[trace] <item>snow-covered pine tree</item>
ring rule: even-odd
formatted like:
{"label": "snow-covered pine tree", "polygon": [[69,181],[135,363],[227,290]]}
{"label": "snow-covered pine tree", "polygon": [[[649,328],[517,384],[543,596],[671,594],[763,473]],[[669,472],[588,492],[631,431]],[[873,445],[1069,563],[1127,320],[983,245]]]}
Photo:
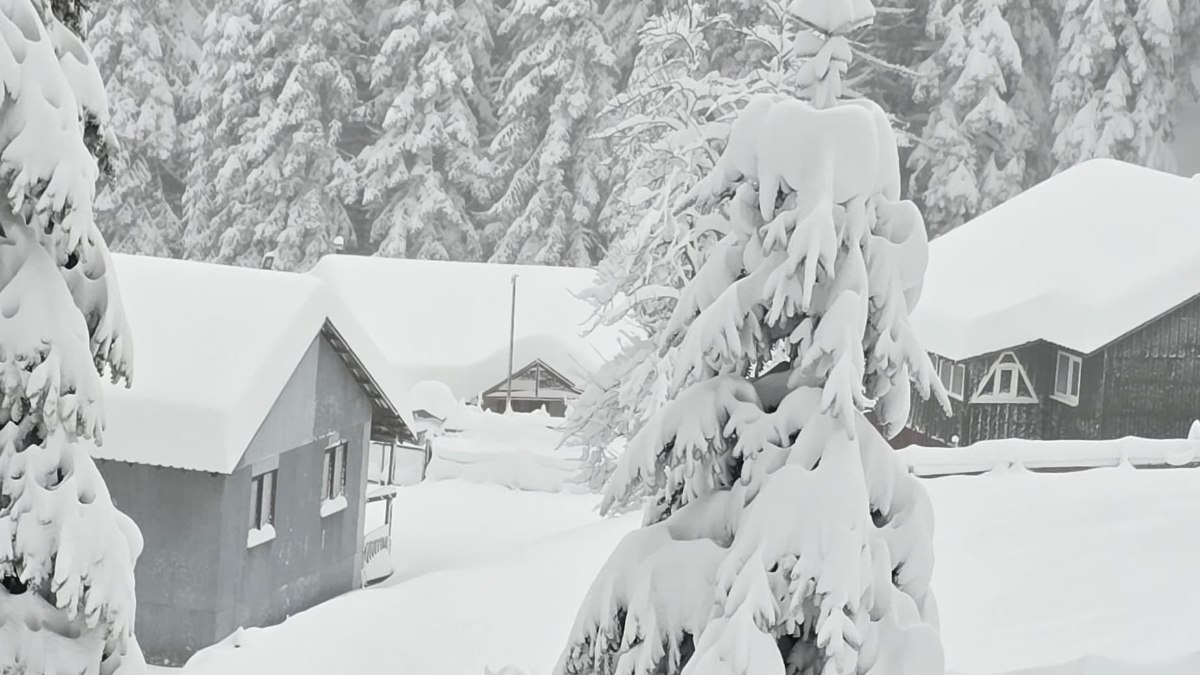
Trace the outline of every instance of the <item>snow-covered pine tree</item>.
{"label": "snow-covered pine tree", "polygon": [[0,65],[6,102],[0,112],[0,178],[5,198],[0,201],[0,421],[0,673],[138,673],[144,664],[132,633],[135,618],[134,565],[143,543],[135,525],[115,509],[88,450],[101,440],[103,421],[101,373],[108,369],[114,379],[130,376],[131,345],[108,252],[91,212],[99,164],[88,148],[104,153],[111,147],[106,100],[100,75],[81,40],[55,14],[76,24],[80,3],[13,0],[0,4]]}
{"label": "snow-covered pine tree", "polygon": [[201,95],[199,114],[189,127],[191,167],[184,196],[186,257],[257,266],[266,253],[275,253],[275,266],[282,269],[305,269],[333,248],[334,237],[354,235],[337,186],[349,160],[338,149],[342,126],[358,105],[353,66],[361,35],[356,16],[346,0],[229,0],[218,3],[206,21],[202,63],[198,83]]}
{"label": "snow-covered pine tree", "polygon": [[597,113],[620,92],[631,68],[637,31],[659,3],[630,0],[527,0],[513,3],[499,29],[503,44],[512,51],[499,86],[498,130],[490,144],[488,154],[494,166],[491,182],[502,187],[494,192],[491,207],[483,214],[485,255],[494,262],[591,265],[603,243],[597,239],[597,224],[613,178],[604,141],[592,137],[603,126]]}
{"label": "snow-covered pine tree", "polygon": [[597,321],[611,325],[619,322],[639,326],[645,337],[632,336],[627,346],[592,379],[569,411],[566,441],[584,448],[588,456],[582,479],[597,488],[614,468],[614,440],[633,437],[665,400],[674,349],[658,354],[655,338],[666,326],[679,293],[703,263],[709,247],[728,226],[720,215],[700,217],[693,209],[675,215],[671,207],[714,167],[735,115],[754,94],[795,90],[786,77],[786,52],[795,28],[786,21],[786,3],[769,0],[733,12],[723,1],[697,0],[672,7],[647,21],[639,35],[640,45],[628,86],[600,114],[612,125],[599,135],[609,142],[613,165],[621,167],[602,217],[613,240],[598,270],[598,284],[586,294],[597,308]]}
{"label": "snow-covered pine tree", "polygon": [[[602,569],[585,600],[556,673],[622,674],[940,674],[943,662],[929,582],[932,569],[931,508],[921,485],[900,465],[872,419],[890,435],[906,422],[912,378],[920,391],[948,402],[906,320],[919,296],[927,252],[924,224],[913,203],[900,200],[899,164],[892,130],[881,108],[866,100],[838,100],[838,90],[852,52],[844,33],[874,15],[867,0],[800,0],[791,6],[815,31],[798,36],[795,52],[807,58],[798,75],[817,106],[780,96],[756,96],[739,115],[718,165],[683,201],[703,208],[722,205],[731,225],[677,303],[659,349],[677,348],[670,400],[632,440],[607,489],[605,509],[650,497],[644,528],[627,535]],[[789,368],[753,381],[744,374],[780,343],[790,354]]]}
{"label": "snow-covered pine tree", "polygon": [[1030,184],[1030,165],[1042,166],[1034,157],[1044,146],[1037,130],[1047,122],[1035,116],[1038,105],[1029,106],[1024,99],[1038,91],[1025,74],[1021,48],[1008,21],[1009,14],[1016,14],[1021,3],[1010,0],[935,0],[928,14],[929,35],[940,42],[939,50],[922,65],[922,81],[917,98],[934,104],[919,143],[909,158],[911,191],[923,203],[931,235],[941,234],[1020,192]]}
{"label": "snow-covered pine tree", "polygon": [[381,130],[377,138],[359,154],[354,164],[353,197],[362,200],[370,212],[372,245],[380,256],[479,261],[483,254],[471,211],[479,209],[488,196],[487,180],[491,173],[482,156],[481,127],[492,119],[489,82],[495,9],[490,0],[406,0],[400,3],[375,2],[369,14],[379,18],[368,25],[370,51],[375,53],[369,72],[371,99],[366,106],[368,123]]}
{"label": "snow-covered pine tree", "polygon": [[186,174],[186,149],[180,127],[190,116],[189,88],[198,68],[199,47],[198,41],[202,15],[192,2],[167,0],[115,0],[97,5],[90,20],[87,42],[106,84],[111,104],[112,129],[121,149],[114,158],[115,170],[103,181],[95,205],[97,223],[114,250],[169,257],[181,254],[183,178]]}
{"label": "snow-covered pine tree", "polygon": [[[629,85],[600,115],[612,125],[600,135],[609,142],[613,165],[621,167],[602,217],[613,240],[599,269],[599,284],[588,293],[603,323],[635,323],[647,337],[662,334],[680,292],[704,261],[709,247],[729,226],[718,213],[702,216],[691,209],[675,215],[669,207],[713,169],[736,114],[754,94],[799,92],[787,55],[800,24],[788,14],[786,1],[772,0],[746,4],[728,0],[694,0],[670,5],[660,14],[649,19],[639,34],[640,44]],[[587,484],[598,487],[612,470],[620,439],[633,437],[664,401],[673,350],[658,355],[653,338],[634,338],[587,386],[568,414],[566,442],[585,448],[588,457],[582,477]],[[901,106],[911,99],[912,80],[887,59],[902,55],[900,43],[911,41],[913,9],[892,4],[883,38],[867,38],[883,54],[856,67],[848,79],[862,90],[876,92]],[[908,92],[897,82],[907,80]]]}
{"label": "snow-covered pine tree", "polygon": [[1059,51],[1051,98],[1055,137],[1053,151],[1058,171],[1093,157],[1111,157],[1159,169],[1173,169],[1173,158],[1167,146],[1173,135],[1173,110],[1181,74],[1177,56],[1182,54],[1181,44],[1186,35],[1183,31],[1193,19],[1196,11],[1175,0],[1067,0],[1060,19]]}

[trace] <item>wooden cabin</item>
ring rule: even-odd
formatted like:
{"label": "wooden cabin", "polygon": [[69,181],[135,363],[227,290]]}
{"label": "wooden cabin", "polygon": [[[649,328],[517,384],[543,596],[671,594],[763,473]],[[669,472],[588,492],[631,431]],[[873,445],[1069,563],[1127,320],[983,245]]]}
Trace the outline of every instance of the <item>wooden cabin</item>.
{"label": "wooden cabin", "polygon": [[1200,182],[1112,160],[1091,160],[1057,175],[931,243],[925,289],[911,321],[951,399],[952,415],[946,416],[937,403],[914,398],[908,427],[893,444],[966,445],[989,439],[1109,439],[1122,437],[1183,438],[1200,414]]}
{"label": "wooden cabin", "polygon": [[[511,384],[511,409],[515,412],[533,412],[540,409],[545,411],[554,417],[565,417],[568,403],[582,393],[580,387],[539,359],[535,360],[513,373]],[[509,401],[509,382],[508,377],[483,392],[478,399],[482,408],[496,412],[504,412]]]}

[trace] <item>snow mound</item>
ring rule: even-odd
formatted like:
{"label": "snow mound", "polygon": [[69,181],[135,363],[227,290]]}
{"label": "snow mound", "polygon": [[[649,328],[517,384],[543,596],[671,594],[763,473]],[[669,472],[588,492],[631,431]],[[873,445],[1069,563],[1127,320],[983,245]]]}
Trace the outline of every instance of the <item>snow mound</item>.
{"label": "snow mound", "polygon": [[1096,441],[1057,440],[1032,442],[1019,439],[1004,439],[980,442],[971,446],[956,448],[929,448],[913,446],[897,451],[914,474],[927,477],[957,474],[980,473],[996,470],[1029,469],[1037,470],[1080,469],[1129,465],[1137,467],[1178,467],[1200,462],[1200,439],[1150,439],[1128,437],[1119,439]]}
{"label": "snow mound", "polygon": [[458,409],[461,404],[448,386],[441,382],[432,380],[424,380],[415,384],[409,392],[408,401],[413,411],[423,410],[443,420],[447,419]]}
{"label": "snow mound", "polygon": [[1195,214],[1200,212],[1200,189],[1189,179],[1113,160],[1099,159],[1082,163],[1039,184],[932,242],[924,294],[912,317],[912,324],[925,348],[956,361],[1041,339],[1087,354],[1200,294],[1200,234]]}
{"label": "snow mound", "polygon": [[555,427],[561,420],[539,413],[520,413],[500,414],[461,404],[446,421],[447,435],[437,438],[433,444],[433,455],[426,474],[427,479],[436,481],[453,479],[500,485],[514,489],[542,492],[578,491],[583,489],[576,481],[583,455],[577,448],[560,448],[562,432]]}
{"label": "snow mound", "polygon": [[458,479],[476,483],[495,484],[514,489],[539,492],[559,492],[567,489],[580,490],[573,480],[580,470],[580,459],[540,455],[518,450],[477,452],[459,449],[441,448],[435,455],[427,470],[427,479],[432,480]]}

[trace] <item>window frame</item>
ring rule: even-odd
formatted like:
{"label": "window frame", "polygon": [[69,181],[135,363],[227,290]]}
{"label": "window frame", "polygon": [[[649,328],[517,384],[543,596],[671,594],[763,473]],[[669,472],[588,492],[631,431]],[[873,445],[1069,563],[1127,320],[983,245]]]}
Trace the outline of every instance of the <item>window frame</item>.
{"label": "window frame", "polygon": [[[1024,368],[1015,352],[1007,351],[999,354],[980,382],[972,398],[972,402],[981,403],[1022,404],[1034,404],[1040,402]],[[1010,383],[1006,392],[1000,389],[1004,375],[1010,376]],[[1022,383],[1029,393],[1029,397],[1020,394]]]}
{"label": "window frame", "polygon": [[[1057,353],[1052,398],[1058,401],[1071,406],[1078,406],[1081,392],[1083,357],[1061,349]],[[1059,391],[1059,379],[1064,360],[1067,364],[1066,383],[1067,391]],[[1074,393],[1070,392],[1073,387]]]}
{"label": "window frame", "polygon": [[[966,381],[966,369],[965,364],[934,355],[936,373],[948,395],[953,399],[960,401],[965,401]],[[958,390],[954,386],[955,375],[960,376]],[[942,373],[945,367],[946,372]]]}
{"label": "window frame", "polygon": [[348,442],[343,441],[325,448],[322,455],[321,487],[320,500],[322,507],[322,515],[329,515],[341,509],[331,509],[332,503],[346,501],[347,468],[348,460]]}
{"label": "window frame", "polygon": [[[278,469],[271,469],[252,476],[250,487],[251,492],[250,517],[249,530],[254,531],[264,531],[268,526],[273,527],[277,511],[278,479]],[[265,500],[263,494],[268,483],[270,487],[269,502]]]}

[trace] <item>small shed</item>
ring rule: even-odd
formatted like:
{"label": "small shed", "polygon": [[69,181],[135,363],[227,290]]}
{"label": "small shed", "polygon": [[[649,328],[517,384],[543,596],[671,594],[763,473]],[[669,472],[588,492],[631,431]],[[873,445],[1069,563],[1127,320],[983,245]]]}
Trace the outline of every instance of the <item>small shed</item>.
{"label": "small shed", "polygon": [[[595,270],[582,268],[455,262],[335,255],[323,258],[309,274],[329,283],[358,321],[365,327],[402,379],[410,382],[437,381],[446,385],[459,400],[476,402],[491,409],[502,409],[507,384],[511,327],[513,339],[514,410],[546,409],[553,415],[561,415],[603,363],[620,351],[624,334],[632,328],[603,326],[590,331],[594,308],[581,294],[595,283]],[[516,276],[515,320],[512,324],[512,278]]]}
{"label": "small shed", "polygon": [[923,295],[910,320],[951,398],[953,414],[947,418],[936,403],[914,399],[910,421],[900,443],[966,445],[989,439],[1110,439],[1122,437],[1183,438],[1200,414],[1200,181],[1106,159],[1089,161],[1062,172],[932,242]]}
{"label": "small shed", "polygon": [[541,409],[555,417],[565,417],[567,403],[583,393],[581,388],[538,358],[512,374],[511,382],[508,377],[483,392],[478,399],[482,408],[496,412],[504,412],[510,404],[513,412],[532,412]]}
{"label": "small shed", "polygon": [[96,460],[116,505],[139,525],[146,545],[136,567],[139,641],[151,663],[175,665],[242,626],[265,626],[361,585],[368,552],[382,545],[364,534],[369,445],[413,441],[401,386],[388,379],[381,355],[318,279],[293,274],[116,254],[115,267],[136,346],[132,387],[110,387],[106,394],[107,429]]}

